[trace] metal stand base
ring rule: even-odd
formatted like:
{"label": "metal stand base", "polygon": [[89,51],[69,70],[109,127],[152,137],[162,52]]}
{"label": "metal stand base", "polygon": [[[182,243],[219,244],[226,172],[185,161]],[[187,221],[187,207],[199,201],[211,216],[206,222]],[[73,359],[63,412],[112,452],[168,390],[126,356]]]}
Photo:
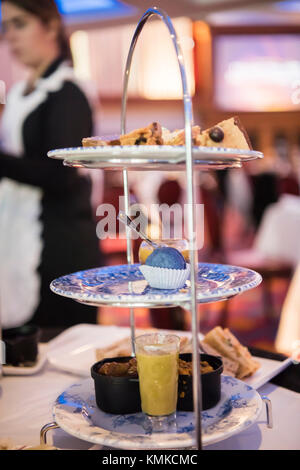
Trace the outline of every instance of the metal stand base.
{"label": "metal stand base", "polygon": [[273,428],[273,418],[272,405],[271,401],[268,397],[264,396],[261,397],[265,403],[266,407],[267,423],[267,427],[271,429]]}
{"label": "metal stand base", "polygon": [[56,422],[52,422],[52,423],[47,424],[41,429],[40,434],[40,444],[42,445],[46,445],[47,443],[47,435],[48,431],[59,428],[59,427]]}

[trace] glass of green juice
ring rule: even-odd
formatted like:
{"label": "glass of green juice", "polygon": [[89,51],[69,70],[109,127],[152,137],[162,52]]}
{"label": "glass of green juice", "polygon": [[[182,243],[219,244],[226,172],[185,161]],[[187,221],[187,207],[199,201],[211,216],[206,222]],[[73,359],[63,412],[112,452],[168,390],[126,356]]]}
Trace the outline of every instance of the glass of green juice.
{"label": "glass of green juice", "polygon": [[178,366],[179,358],[180,338],[176,335],[157,333],[143,335],[137,337],[135,343],[141,401],[142,411],[150,418],[154,431],[165,431],[168,426],[176,419],[176,412],[178,388]]}

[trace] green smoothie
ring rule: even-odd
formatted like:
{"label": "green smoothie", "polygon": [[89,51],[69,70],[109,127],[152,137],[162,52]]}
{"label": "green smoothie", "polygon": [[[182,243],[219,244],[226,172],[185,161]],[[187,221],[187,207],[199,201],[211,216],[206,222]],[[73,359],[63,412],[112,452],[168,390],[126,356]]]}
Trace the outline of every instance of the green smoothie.
{"label": "green smoothie", "polygon": [[171,352],[160,351],[158,345],[154,344],[152,352],[150,344],[150,353],[138,352],[136,355],[138,367],[140,393],[141,399],[142,411],[147,414],[153,416],[163,416],[172,414],[176,411],[178,384],[178,365],[179,355],[177,351]]}

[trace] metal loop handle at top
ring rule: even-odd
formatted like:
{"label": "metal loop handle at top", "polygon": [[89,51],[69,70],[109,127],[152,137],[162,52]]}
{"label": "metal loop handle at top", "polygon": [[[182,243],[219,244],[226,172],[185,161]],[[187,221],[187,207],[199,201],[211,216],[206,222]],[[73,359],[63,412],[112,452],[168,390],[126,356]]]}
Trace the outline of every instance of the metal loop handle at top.
{"label": "metal loop handle at top", "polygon": [[[132,39],[126,63],[123,88],[121,118],[121,134],[126,134],[126,115],[128,95],[128,89],[132,60],[136,45],[142,30],[148,20],[154,16],[158,16],[164,23],[167,27],[174,46],[179,66],[182,84],[184,108],[185,128],[185,138],[186,156],[187,172],[191,181],[191,190],[193,185],[192,152],[192,126],[193,118],[192,101],[188,89],[187,78],[184,63],[183,54],[174,27],[170,18],[163,10],[156,7],[151,7],[142,16],[138,23]],[[128,172],[125,168],[123,174],[125,201],[125,213],[129,216],[129,195]],[[130,240],[130,232],[128,228],[126,229],[127,239],[127,259],[129,265],[133,262],[132,246]],[[195,240],[196,236],[194,231],[189,238],[191,250],[193,253],[190,259],[192,265],[197,263],[194,256],[195,250]],[[188,193],[189,204],[191,203],[190,209],[193,211],[193,195]],[[190,233],[195,225],[191,223],[189,227]],[[196,216],[193,214],[193,221]],[[194,276],[192,272],[192,282]],[[194,296],[196,301],[196,293]]]}
{"label": "metal loop handle at top", "polygon": [[[193,120],[192,101],[189,93],[183,55],[174,27],[170,18],[164,11],[156,7],[148,9],[143,15],[137,25],[130,47],[125,70],[121,119],[121,133],[126,134],[126,113],[128,93],[128,87],[133,54],[140,34],[147,21],[154,16],[159,17],[167,27],[174,46],[178,62],[182,85],[184,108],[185,134],[186,171],[188,209],[189,244],[191,269],[191,299],[190,304],[192,316],[193,350],[193,390],[194,402],[196,445],[201,450],[201,409],[202,399],[200,375],[199,373],[200,367],[199,346],[198,342],[199,328],[197,305],[197,299],[196,284],[198,265],[196,246],[195,213],[193,175],[192,144],[192,126]],[[129,216],[129,196],[128,173],[126,169],[123,172],[125,203],[125,213]],[[127,227],[127,258],[128,264],[131,264],[133,259],[129,229]],[[134,350],[134,317],[131,309],[131,320],[132,344]]]}
{"label": "metal loop handle at top", "polygon": [[191,134],[193,118],[192,101],[189,93],[183,55],[177,36],[176,32],[169,16],[162,10],[156,7],[148,9],[143,15],[140,20],[135,31],[131,44],[126,64],[123,90],[121,122],[121,133],[126,134],[126,112],[128,93],[128,87],[132,61],[133,56],[138,39],[141,32],[147,21],[153,16],[157,16],[164,22],[168,29],[175,49],[178,61],[181,77],[183,92],[185,122],[186,138],[186,144],[187,148],[190,140],[190,147],[192,147],[192,139]]}

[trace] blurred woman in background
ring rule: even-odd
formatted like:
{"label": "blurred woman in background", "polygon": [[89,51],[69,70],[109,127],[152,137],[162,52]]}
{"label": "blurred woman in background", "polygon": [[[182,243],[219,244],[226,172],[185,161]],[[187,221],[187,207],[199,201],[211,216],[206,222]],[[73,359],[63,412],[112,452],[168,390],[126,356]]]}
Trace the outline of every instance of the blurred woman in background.
{"label": "blurred woman in background", "polygon": [[0,312],[3,328],[19,326],[28,322],[43,326],[69,326],[80,322],[96,323],[97,310],[53,294],[48,286],[54,278],[73,272],[99,266],[101,259],[96,232],[96,223],[93,217],[90,200],[91,194],[91,183],[87,177],[81,175],[76,169],[63,167],[62,162],[47,158],[47,152],[52,149],[80,146],[82,138],[93,134],[92,113],[86,97],[76,82],[71,64],[71,54],[61,18],[54,0],[2,0],[2,31],[14,57],[29,69],[29,78],[13,86],[8,96],[1,123],[0,172]]}

